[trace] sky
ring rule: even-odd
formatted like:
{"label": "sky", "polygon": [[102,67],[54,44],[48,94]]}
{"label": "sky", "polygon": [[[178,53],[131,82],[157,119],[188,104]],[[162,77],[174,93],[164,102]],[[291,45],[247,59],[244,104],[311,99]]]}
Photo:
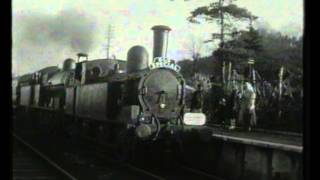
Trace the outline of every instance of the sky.
{"label": "sky", "polygon": [[[202,23],[204,24],[191,24],[186,19],[196,7],[207,5],[214,0],[190,0],[188,1],[180,0],[71,0],[12,0],[12,17],[13,15],[12,38],[13,43],[12,50],[12,72],[19,75],[35,71],[47,66],[56,65],[60,66],[63,60],[70,57],[76,59],[76,53],[81,52],[89,53],[89,59],[102,58],[106,57],[107,28],[110,23],[112,26],[112,34],[110,54],[115,55],[117,59],[126,59],[127,52],[133,45],[141,45],[145,47],[149,53],[149,57],[152,57],[152,51],[153,35],[151,29],[152,26],[161,24],[169,26],[172,30],[169,37],[168,57],[176,60],[180,60],[184,58],[190,58],[193,40],[198,44],[202,41],[209,39],[211,32],[218,32],[218,26],[214,24]],[[240,7],[245,7],[255,15],[259,17],[257,24],[273,29],[292,36],[302,35],[303,29],[303,0],[239,0],[235,3]],[[205,44],[201,46],[200,53],[202,56],[209,55],[216,46],[213,44]]]}

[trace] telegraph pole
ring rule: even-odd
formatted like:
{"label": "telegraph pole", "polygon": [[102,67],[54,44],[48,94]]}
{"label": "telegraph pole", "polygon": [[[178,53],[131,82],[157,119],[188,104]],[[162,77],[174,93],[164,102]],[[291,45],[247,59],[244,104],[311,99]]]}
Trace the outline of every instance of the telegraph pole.
{"label": "telegraph pole", "polygon": [[224,47],[224,34],[225,36],[224,27],[224,17],[223,6],[224,0],[219,0],[218,5],[219,3],[219,7],[220,25],[220,34],[215,34],[212,36],[217,36],[213,38],[219,38],[220,40],[219,49],[222,51],[219,53],[219,57],[218,57],[221,64],[221,69],[222,67],[221,74],[221,81],[223,88],[225,84],[225,70]]}
{"label": "telegraph pole", "polygon": [[220,21],[220,43],[219,47],[222,48],[224,47],[224,16],[223,12],[224,13],[222,9],[224,1],[225,0],[219,0],[219,7],[220,11],[219,9]]}
{"label": "telegraph pole", "polygon": [[110,50],[111,44],[111,40],[113,37],[113,28],[109,23],[107,33],[107,48],[106,46],[107,50],[106,48],[107,52],[107,59],[109,59]]}

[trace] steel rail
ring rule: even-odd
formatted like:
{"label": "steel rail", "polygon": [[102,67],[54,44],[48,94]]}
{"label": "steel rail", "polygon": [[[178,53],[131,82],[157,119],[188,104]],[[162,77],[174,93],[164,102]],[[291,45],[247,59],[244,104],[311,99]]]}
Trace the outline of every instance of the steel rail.
{"label": "steel rail", "polygon": [[203,176],[205,176],[209,178],[211,178],[217,180],[225,180],[217,176],[204,172],[200,170],[189,167],[182,165],[180,167],[194,173],[199,174]]}
{"label": "steel rail", "polygon": [[164,178],[159,176],[147,171],[147,170],[142,169],[127,163],[126,162],[125,166],[133,170],[147,175],[159,180],[167,180]]}
{"label": "steel rail", "polygon": [[[166,180],[166,179],[153,173],[141,168],[135,166],[129,163],[122,163],[118,161],[112,159],[104,154],[100,152],[96,152],[96,154],[100,156],[102,158],[110,162],[118,164],[133,171],[138,172],[145,175],[149,176],[158,180]],[[83,138],[87,141],[88,141],[95,144],[97,147],[94,148],[99,151],[103,151],[103,148],[111,148],[114,146],[110,145],[103,144],[98,143],[91,138],[84,136],[80,136]]]}
{"label": "steel rail", "polygon": [[54,162],[45,155],[31,145],[21,138],[14,133],[13,132],[13,137],[17,139],[18,141],[31,150],[36,154],[43,159],[49,164],[52,166],[61,173],[65,176],[69,178],[71,180],[77,180],[77,178],[76,178],[69,173]]}

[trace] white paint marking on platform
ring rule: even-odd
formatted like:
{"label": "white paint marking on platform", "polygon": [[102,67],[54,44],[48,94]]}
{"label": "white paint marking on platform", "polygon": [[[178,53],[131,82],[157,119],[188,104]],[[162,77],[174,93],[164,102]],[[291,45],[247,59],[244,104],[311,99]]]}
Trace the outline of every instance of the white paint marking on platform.
{"label": "white paint marking on platform", "polygon": [[224,141],[241,142],[241,143],[253,145],[266,147],[270,148],[281,149],[287,151],[291,151],[299,153],[302,153],[303,149],[303,147],[302,146],[292,145],[277,143],[269,142],[267,141],[257,140],[246,138],[242,138],[230,136],[217,134],[213,133],[212,135],[214,138],[223,139]]}

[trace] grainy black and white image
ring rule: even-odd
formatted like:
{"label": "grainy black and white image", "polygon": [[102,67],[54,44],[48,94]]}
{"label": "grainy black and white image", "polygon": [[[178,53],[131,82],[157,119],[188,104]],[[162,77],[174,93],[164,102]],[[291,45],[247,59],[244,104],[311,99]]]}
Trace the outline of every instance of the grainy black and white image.
{"label": "grainy black and white image", "polygon": [[303,129],[305,121],[303,117],[303,57],[304,7],[303,0],[118,0],[12,0],[12,88],[13,122],[12,179],[49,180],[178,180],[303,180]]}

